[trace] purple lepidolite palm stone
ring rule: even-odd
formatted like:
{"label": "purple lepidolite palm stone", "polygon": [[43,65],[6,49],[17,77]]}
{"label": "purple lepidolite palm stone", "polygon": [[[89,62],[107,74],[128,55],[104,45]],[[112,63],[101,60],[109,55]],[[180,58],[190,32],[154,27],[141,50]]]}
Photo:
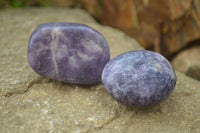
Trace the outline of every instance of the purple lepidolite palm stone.
{"label": "purple lepidolite palm stone", "polygon": [[173,68],[169,62],[161,55],[157,53],[145,50],[140,50],[136,51],[133,51],[122,54],[109,61],[105,67],[102,74],[102,81],[106,89],[111,96],[118,101],[129,106],[145,107],[157,104],[167,99],[174,89],[176,82],[176,76]]}
{"label": "purple lepidolite palm stone", "polygon": [[101,79],[102,70],[110,58],[110,54],[109,47],[105,39],[100,33],[93,29],[85,25],[74,23],[68,23],[58,22],[56,23],[49,23],[43,24],[38,26],[32,34],[29,41],[28,50],[28,61],[33,70],[39,74],[51,79],[52,79],[69,83],[80,84],[93,84],[99,82]]}

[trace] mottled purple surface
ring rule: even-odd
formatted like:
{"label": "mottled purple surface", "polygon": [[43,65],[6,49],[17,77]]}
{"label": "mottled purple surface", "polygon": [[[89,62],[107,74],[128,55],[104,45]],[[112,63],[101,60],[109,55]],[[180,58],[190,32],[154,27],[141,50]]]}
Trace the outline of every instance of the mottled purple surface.
{"label": "mottled purple surface", "polygon": [[106,89],[111,96],[118,101],[125,104],[129,106],[135,106],[142,107],[154,105],[159,103],[165,100],[171,94],[174,89],[176,82],[176,76],[174,70],[169,62],[161,55],[157,53],[145,50],[141,50],[135,51],[125,53],[118,56],[113,59],[107,63],[103,71],[102,76],[102,81]]}
{"label": "mottled purple surface", "polygon": [[103,69],[105,65],[110,59],[110,54],[109,47],[105,39],[100,33],[89,27],[81,24],[73,23],[65,23],[60,22],[56,23],[48,23],[38,26],[32,34],[29,41],[28,50],[28,61],[33,70],[39,74],[52,79],[61,81],[69,83],[82,84],[93,84],[99,82],[101,79],[101,74]]}

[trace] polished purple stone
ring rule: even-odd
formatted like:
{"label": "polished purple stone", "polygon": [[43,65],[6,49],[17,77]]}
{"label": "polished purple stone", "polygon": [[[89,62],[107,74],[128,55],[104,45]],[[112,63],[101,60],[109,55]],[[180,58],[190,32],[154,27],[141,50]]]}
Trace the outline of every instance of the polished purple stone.
{"label": "polished purple stone", "polygon": [[159,103],[167,99],[174,89],[176,82],[176,77],[175,72],[173,68],[166,58],[161,55],[157,53],[145,50],[140,50],[136,51],[133,51],[122,54],[109,61],[105,67],[102,74],[102,81],[106,89],[111,96],[118,101],[129,106],[144,107],[151,106]]}
{"label": "polished purple stone", "polygon": [[52,79],[69,83],[82,84],[93,84],[99,82],[101,79],[102,70],[110,58],[110,54],[109,47],[105,39],[100,33],[93,29],[85,25],[74,23],[68,23],[59,22],[55,23],[49,23],[43,24],[38,26],[32,34],[29,41],[28,50],[28,61],[33,70],[39,74]]}

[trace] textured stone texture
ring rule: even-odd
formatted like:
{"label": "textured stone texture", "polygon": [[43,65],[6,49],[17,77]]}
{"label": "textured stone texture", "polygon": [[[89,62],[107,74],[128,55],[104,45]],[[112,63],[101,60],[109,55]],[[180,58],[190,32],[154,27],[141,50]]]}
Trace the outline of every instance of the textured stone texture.
{"label": "textured stone texture", "polygon": [[73,10],[53,9],[29,9],[19,10],[10,10],[0,11],[0,61],[0,132],[71,132],[88,132],[119,133],[124,132],[128,133],[137,132],[148,132],[152,133],[159,132],[165,133],[174,132],[189,132],[196,133],[200,132],[200,118],[199,114],[200,110],[200,83],[177,72],[178,81],[175,89],[173,93],[166,102],[156,107],[143,110],[139,109],[131,109],[118,103],[109,96],[105,90],[102,84],[91,86],[84,86],[70,85],[46,79],[36,74],[28,65],[26,55],[28,40],[31,33],[35,28],[39,24],[48,22],[63,21],[77,22],[87,24],[101,32],[106,38],[111,48],[111,58],[123,52],[136,49],[141,49],[137,42],[117,30],[96,24],[92,18],[83,11],[74,9]]}
{"label": "textured stone texture", "polygon": [[116,57],[107,63],[103,70],[102,77],[102,81],[106,89],[111,96],[118,101],[124,104],[131,106],[135,106],[144,107],[154,105],[159,103],[167,99],[174,89],[176,82],[176,76],[173,68],[166,58],[161,55],[157,53],[145,50],[139,50],[135,51],[127,52]]}
{"label": "textured stone texture", "polygon": [[178,54],[172,61],[172,64],[177,71],[184,73],[189,76],[198,80],[200,80],[200,53],[199,55],[200,51],[200,46],[198,45],[196,46],[194,46],[187,49]]}
{"label": "textured stone texture", "polygon": [[18,95],[13,95],[9,97],[0,97],[0,128],[2,132],[81,132],[101,132],[108,133],[112,132],[119,133],[123,132],[132,133],[133,131],[138,132],[148,132],[152,133],[159,132],[165,133],[174,132],[191,132],[198,133],[200,130],[200,118],[199,114],[200,108],[200,104],[199,100],[200,96],[200,92],[199,87],[200,83],[187,77],[183,74],[177,73],[178,80],[176,88],[174,92],[170,98],[160,105],[153,108],[145,109],[146,110],[128,108],[118,103],[107,94],[102,85],[98,85],[86,88],[74,85],[69,85],[51,81],[46,79],[42,79],[32,85],[26,93]]}
{"label": "textured stone texture", "polygon": [[70,23],[58,22],[56,23],[47,23],[40,25],[35,29],[30,38],[28,48],[28,61],[32,69],[39,74],[54,80],[62,81],[67,83],[82,84],[93,84],[97,83],[101,81],[101,74],[103,69],[106,64],[110,59],[110,52],[109,47],[104,37],[97,31],[85,25],[76,23]]}

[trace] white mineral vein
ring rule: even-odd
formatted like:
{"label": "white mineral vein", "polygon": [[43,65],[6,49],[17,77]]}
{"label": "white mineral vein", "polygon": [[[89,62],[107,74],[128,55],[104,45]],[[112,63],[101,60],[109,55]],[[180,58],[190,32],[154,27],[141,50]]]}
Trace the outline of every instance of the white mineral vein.
{"label": "white mineral vein", "polygon": [[56,28],[52,30],[51,34],[52,40],[50,44],[51,51],[52,55],[52,61],[54,65],[55,69],[56,77],[60,77],[59,76],[58,66],[56,60],[56,55],[55,57],[57,46],[56,45],[58,41],[59,37],[57,34],[57,33],[59,30],[60,29]]}

